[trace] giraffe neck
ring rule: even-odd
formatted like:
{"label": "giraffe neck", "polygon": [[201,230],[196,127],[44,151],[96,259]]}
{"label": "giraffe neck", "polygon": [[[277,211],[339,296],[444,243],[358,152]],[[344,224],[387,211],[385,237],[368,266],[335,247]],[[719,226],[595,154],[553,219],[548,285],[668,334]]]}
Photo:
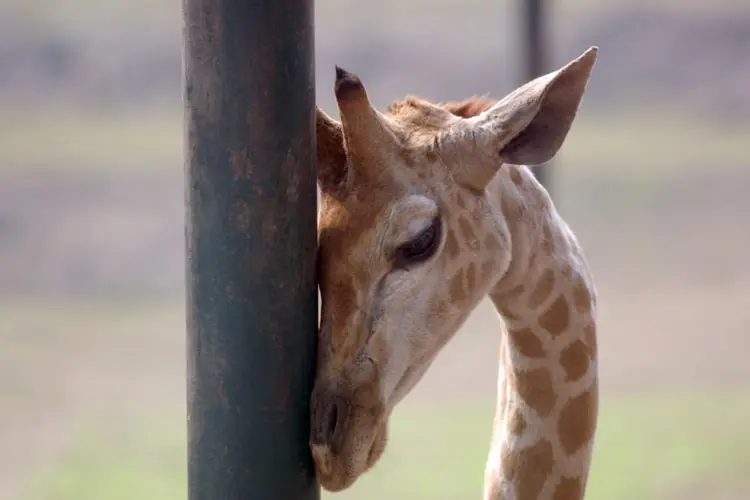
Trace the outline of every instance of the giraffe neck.
{"label": "giraffe neck", "polygon": [[581,500],[584,495],[592,451],[597,416],[598,388],[596,354],[595,291],[582,255],[574,236],[550,205],[548,213],[533,224],[541,238],[527,245],[535,252],[525,252],[514,243],[514,251],[522,252],[511,270],[509,278],[496,286],[489,296],[505,322],[500,354],[497,405],[493,428],[491,448],[485,473],[484,500]]}

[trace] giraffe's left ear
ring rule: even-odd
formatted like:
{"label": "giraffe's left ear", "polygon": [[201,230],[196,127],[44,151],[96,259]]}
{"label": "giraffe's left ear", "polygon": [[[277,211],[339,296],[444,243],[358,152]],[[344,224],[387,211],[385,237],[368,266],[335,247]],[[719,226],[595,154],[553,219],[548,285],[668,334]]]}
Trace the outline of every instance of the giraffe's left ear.
{"label": "giraffe's left ear", "polygon": [[[580,56],[558,70],[537,78],[515,90],[486,111],[463,121],[462,128],[470,136],[473,145],[500,157],[503,163],[530,165],[539,165],[553,158],[562,145],[570,129],[580,104],[595,62],[598,49],[592,46]],[[495,174],[500,163],[491,162],[462,173],[467,177],[465,181],[482,190]]]}
{"label": "giraffe's left ear", "polygon": [[339,197],[344,195],[348,177],[348,163],[341,124],[329,116],[317,106],[316,111],[316,124],[317,158],[318,163],[317,172],[317,180],[320,190],[333,196]]}

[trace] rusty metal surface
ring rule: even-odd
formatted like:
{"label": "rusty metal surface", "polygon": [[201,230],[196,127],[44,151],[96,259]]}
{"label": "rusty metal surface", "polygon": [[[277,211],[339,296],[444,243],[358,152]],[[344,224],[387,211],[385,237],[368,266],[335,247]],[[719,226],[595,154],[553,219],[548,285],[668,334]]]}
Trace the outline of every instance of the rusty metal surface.
{"label": "rusty metal surface", "polygon": [[184,0],[185,120],[188,383],[188,479],[190,500],[313,500],[320,496],[308,450],[309,397],[314,375],[317,304],[315,275],[316,211],[314,124],[313,0]]}

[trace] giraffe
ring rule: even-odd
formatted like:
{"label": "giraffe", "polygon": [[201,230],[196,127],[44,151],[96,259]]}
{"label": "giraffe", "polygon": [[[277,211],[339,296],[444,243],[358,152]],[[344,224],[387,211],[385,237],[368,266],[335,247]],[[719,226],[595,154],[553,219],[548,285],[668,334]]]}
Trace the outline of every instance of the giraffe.
{"label": "giraffe", "polygon": [[359,77],[336,66],[335,92],[341,123],[317,108],[318,179],[321,201],[318,219],[318,268],[321,299],[317,374],[311,398],[311,450],[320,484],[333,493],[350,487],[381,458],[387,443],[389,417],[397,404],[414,388],[439,353],[482,299],[489,296],[502,321],[496,409],[484,477],[485,500],[578,500],[584,496],[593,447],[598,407],[596,324],[596,290],[580,244],[528,167],[544,163],[556,155],[573,124],[599,50],[592,47],[560,69],[526,83],[498,101],[476,96],[460,102],[434,103],[410,95],[381,112],[374,108]]}

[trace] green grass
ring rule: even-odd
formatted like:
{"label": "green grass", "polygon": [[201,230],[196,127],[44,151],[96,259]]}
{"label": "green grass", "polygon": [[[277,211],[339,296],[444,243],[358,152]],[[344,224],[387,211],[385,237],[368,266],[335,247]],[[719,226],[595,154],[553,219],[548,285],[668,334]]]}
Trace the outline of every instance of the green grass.
{"label": "green grass", "polygon": [[[705,395],[683,395],[671,394],[610,399],[603,402],[588,498],[614,500],[655,499],[686,485],[701,484],[730,486],[747,480],[745,472],[750,466],[750,434],[745,425],[750,418],[750,399],[723,394]],[[382,462],[351,489],[337,497],[364,500],[394,496],[398,498],[433,499],[479,498],[492,409],[487,406],[443,406],[439,408],[406,404],[394,417],[391,444]],[[184,425],[155,419],[125,429],[113,436],[111,422],[106,431],[90,429],[69,449],[57,466],[37,483],[27,498],[31,500],[165,500],[186,498]]]}

